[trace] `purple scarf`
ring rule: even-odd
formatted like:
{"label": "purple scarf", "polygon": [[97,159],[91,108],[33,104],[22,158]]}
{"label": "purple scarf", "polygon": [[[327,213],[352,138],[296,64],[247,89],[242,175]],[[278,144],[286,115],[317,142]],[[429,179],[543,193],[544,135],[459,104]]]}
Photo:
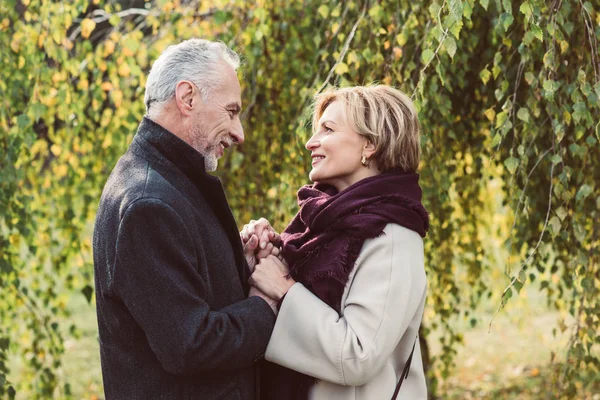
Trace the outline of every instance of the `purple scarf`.
{"label": "purple scarf", "polygon": [[[281,235],[283,243],[283,255],[290,267],[290,273],[293,278],[304,285],[319,298],[339,313],[344,289],[365,240],[380,236],[387,223],[395,223],[412,230],[424,237],[429,228],[428,214],[421,203],[422,192],[418,184],[419,175],[395,171],[391,171],[361,180],[339,193],[331,186],[320,184],[302,187],[298,193],[300,211]],[[263,399],[307,399],[310,386],[315,382],[313,378],[274,364],[266,363],[263,377],[269,381],[262,385]]]}

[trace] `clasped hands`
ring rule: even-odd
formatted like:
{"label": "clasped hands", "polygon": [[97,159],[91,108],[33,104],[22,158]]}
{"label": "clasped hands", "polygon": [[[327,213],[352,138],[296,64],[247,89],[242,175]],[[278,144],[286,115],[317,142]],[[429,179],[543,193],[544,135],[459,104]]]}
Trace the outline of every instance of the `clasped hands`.
{"label": "clasped hands", "polygon": [[266,219],[261,218],[257,221],[252,220],[244,226],[240,234],[243,245],[245,257],[249,267],[250,276],[249,281],[251,287],[249,295],[262,297],[271,307],[277,315],[277,304],[295,282],[289,275],[289,268],[281,254],[281,238]]}

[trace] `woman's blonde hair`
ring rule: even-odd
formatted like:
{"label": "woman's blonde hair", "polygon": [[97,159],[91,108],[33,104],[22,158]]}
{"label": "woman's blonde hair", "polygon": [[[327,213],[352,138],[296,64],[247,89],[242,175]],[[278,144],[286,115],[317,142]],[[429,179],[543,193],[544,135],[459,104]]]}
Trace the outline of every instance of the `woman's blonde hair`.
{"label": "woman's blonde hair", "polygon": [[397,168],[401,168],[404,172],[415,172],[418,168],[420,157],[420,147],[419,124],[416,110],[412,101],[407,95],[396,89],[383,85],[372,85],[332,89],[316,96],[313,117],[313,131],[318,131],[318,122],[327,107],[336,101],[341,101],[344,106],[346,116],[349,124],[357,133],[371,142],[375,147],[375,152],[372,158],[376,160],[378,168],[382,172]]}

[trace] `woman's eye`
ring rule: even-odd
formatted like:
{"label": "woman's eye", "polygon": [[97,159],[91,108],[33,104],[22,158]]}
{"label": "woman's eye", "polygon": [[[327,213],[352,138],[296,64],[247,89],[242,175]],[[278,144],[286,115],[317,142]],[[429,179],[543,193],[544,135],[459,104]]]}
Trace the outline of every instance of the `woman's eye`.
{"label": "woman's eye", "polygon": [[329,127],[325,126],[324,128],[325,132],[333,132],[333,130]]}

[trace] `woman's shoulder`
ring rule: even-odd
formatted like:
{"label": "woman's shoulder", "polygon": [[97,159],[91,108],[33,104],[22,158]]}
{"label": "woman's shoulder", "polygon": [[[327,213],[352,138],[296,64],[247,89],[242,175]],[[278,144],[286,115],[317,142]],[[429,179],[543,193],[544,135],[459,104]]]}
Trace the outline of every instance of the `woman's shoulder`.
{"label": "woman's shoulder", "polygon": [[423,238],[416,232],[399,224],[393,223],[388,223],[384,228],[381,234],[376,237],[365,241],[363,248],[382,246],[392,246],[402,248],[411,248],[415,250],[423,251]]}
{"label": "woman's shoulder", "polygon": [[378,237],[365,241],[358,258],[357,264],[372,264],[387,265],[388,267],[397,271],[403,270],[408,273],[420,275],[424,275],[424,246],[422,237],[416,232],[398,224],[390,223],[385,226],[382,232]]}

